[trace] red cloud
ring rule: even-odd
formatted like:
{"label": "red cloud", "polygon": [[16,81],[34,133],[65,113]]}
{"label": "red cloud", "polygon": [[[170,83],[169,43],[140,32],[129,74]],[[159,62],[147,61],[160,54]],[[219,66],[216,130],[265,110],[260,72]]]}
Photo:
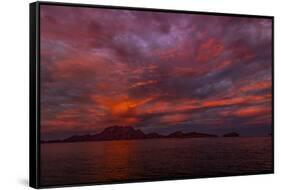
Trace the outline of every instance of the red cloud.
{"label": "red cloud", "polygon": [[245,117],[256,116],[263,115],[271,113],[271,108],[265,107],[251,106],[253,107],[250,107],[242,108],[234,112],[234,115],[240,117]]}
{"label": "red cloud", "polygon": [[196,57],[196,61],[201,62],[205,62],[215,58],[223,52],[224,48],[223,44],[221,43],[217,40],[213,38],[209,38],[206,42],[201,45],[198,50],[198,55]]}
{"label": "red cloud", "polygon": [[185,121],[189,118],[186,114],[174,114],[172,115],[168,115],[162,116],[160,120],[161,120],[162,123],[173,124],[174,124]]}
{"label": "red cloud", "polygon": [[225,106],[244,103],[248,100],[246,98],[240,97],[235,97],[233,98],[229,98],[216,100],[212,100],[204,102],[201,104],[205,107],[212,107]]}
{"label": "red cloud", "polygon": [[271,81],[262,81],[258,82],[244,86],[243,86],[239,89],[243,92],[245,92],[257,90],[267,89],[272,87],[272,85]]}
{"label": "red cloud", "polygon": [[147,85],[155,84],[158,82],[155,80],[149,80],[147,81],[143,81],[137,82],[131,85],[130,88],[134,88],[146,86]]}

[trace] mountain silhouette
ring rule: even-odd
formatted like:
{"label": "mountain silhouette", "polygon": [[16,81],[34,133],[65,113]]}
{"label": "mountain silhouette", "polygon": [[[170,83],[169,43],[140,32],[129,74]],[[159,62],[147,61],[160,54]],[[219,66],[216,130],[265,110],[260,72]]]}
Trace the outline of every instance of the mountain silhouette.
{"label": "mountain silhouette", "polygon": [[92,141],[96,141],[117,140],[124,140],[143,139],[147,139],[166,138],[194,138],[213,137],[217,137],[217,135],[193,132],[188,133],[184,133],[181,131],[177,131],[168,135],[161,135],[157,133],[150,133],[146,134],[144,133],[140,130],[134,129],[133,127],[129,126],[114,126],[106,128],[101,132],[96,134],[76,135],[70,137],[63,140],[42,141],[42,143],[48,143],[69,142],[75,142]]}
{"label": "mountain silhouette", "polygon": [[104,129],[100,134],[95,135],[95,139],[100,140],[111,140],[128,139],[141,139],[145,138],[145,134],[140,130],[136,130],[132,127],[124,127],[118,126],[115,126]]}

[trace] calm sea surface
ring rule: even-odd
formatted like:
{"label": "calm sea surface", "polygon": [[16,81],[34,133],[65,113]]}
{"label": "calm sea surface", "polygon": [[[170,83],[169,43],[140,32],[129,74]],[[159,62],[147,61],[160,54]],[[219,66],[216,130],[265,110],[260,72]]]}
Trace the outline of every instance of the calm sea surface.
{"label": "calm sea surface", "polygon": [[164,139],[113,141],[70,143],[41,144],[41,185],[55,185],[85,183],[120,182],[130,180],[148,180],[190,177],[195,177],[225,175],[250,174],[268,172],[272,171],[272,137],[240,137],[236,138],[208,138],[186,139]]}

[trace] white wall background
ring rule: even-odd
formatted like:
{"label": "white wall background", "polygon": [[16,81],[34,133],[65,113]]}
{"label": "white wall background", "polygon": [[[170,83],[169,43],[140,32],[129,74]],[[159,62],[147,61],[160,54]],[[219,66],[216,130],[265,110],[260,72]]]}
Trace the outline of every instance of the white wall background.
{"label": "white wall background", "polygon": [[[26,1],[20,0],[7,0],[0,3],[0,46],[1,50],[0,59],[0,161],[0,189],[7,190],[28,189],[28,132],[29,128],[28,124],[29,68],[29,32],[28,9],[30,0]],[[276,0],[235,0],[231,1],[227,0],[66,0],[70,2],[96,4],[128,6],[190,10],[250,14],[271,15],[275,16],[275,175],[266,175],[235,177],[171,181],[159,182],[137,183],[114,185],[108,185],[68,188],[65,189],[82,189],[109,190],[122,189],[126,190],[173,189],[214,189],[218,190],[223,189],[233,190],[250,188],[256,190],[263,189],[276,189],[276,187],[281,186],[280,161],[280,151],[281,139],[279,127],[281,123],[280,96],[281,98],[280,84],[281,78],[280,58],[280,53],[281,16],[280,1]]]}

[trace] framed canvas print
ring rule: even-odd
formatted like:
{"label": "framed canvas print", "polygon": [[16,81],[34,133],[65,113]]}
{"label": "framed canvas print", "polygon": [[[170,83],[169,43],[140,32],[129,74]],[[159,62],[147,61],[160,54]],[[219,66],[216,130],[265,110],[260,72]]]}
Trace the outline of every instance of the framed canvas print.
{"label": "framed canvas print", "polygon": [[217,13],[92,5],[43,2],[30,3],[30,186],[35,188],[148,181],[261,174],[274,173],[273,88],[273,16],[265,16]]}

